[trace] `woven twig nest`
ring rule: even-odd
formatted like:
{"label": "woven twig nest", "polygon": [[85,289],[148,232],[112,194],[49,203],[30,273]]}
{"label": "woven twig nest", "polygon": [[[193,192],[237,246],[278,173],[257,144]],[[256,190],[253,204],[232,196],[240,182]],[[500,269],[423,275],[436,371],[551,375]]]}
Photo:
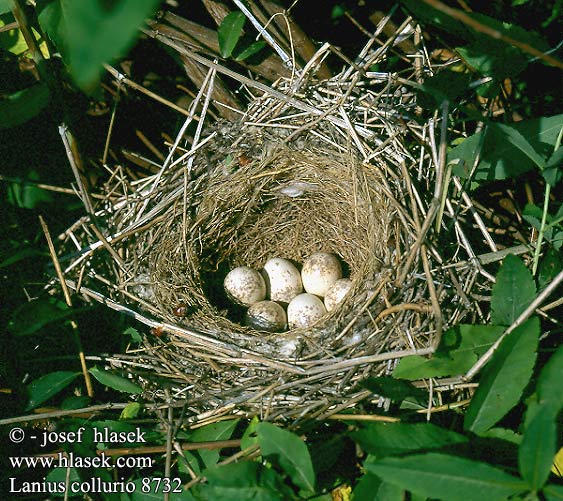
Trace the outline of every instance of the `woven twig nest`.
{"label": "woven twig nest", "polygon": [[[184,127],[158,174],[132,183],[118,171],[107,188],[108,195],[96,216],[107,225],[102,239],[92,233],[88,223],[81,221],[66,233],[66,241],[80,250],[65,270],[68,284],[86,296],[137,318],[163,337],[146,335],[143,349],[112,357],[112,364],[138,378],[152,397],[172,398],[184,403],[192,420],[214,419],[231,410],[270,417],[326,416],[372,395],[357,384],[367,376],[387,374],[399,357],[414,353],[429,354],[443,329],[479,313],[468,293],[473,286],[490,287],[486,276],[463,256],[474,256],[458,217],[472,208],[441,197],[445,177],[425,139],[434,134],[433,123],[415,122],[416,102],[408,79],[421,74],[421,67],[406,69],[404,75],[363,72],[383,58],[393,41],[371,51],[372,39],[362,52],[361,68],[348,68],[332,79],[312,84],[304,73],[299,79],[280,79],[274,87],[253,100],[237,122],[220,122],[198,129],[194,142],[180,146]],[[309,328],[271,334],[244,326],[241,310],[227,301],[222,285],[226,272],[240,264],[260,269],[269,258],[282,257],[299,263],[317,250],[337,254],[354,285],[342,305]],[[441,201],[449,209],[442,213],[442,234],[432,236],[432,226]],[[216,67],[210,62],[207,96],[211,91]]]}

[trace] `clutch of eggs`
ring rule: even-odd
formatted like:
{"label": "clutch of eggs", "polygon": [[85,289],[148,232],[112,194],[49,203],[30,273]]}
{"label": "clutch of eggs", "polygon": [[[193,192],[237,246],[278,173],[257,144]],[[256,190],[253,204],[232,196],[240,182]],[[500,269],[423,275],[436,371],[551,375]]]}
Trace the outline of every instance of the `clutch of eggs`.
{"label": "clutch of eggs", "polygon": [[[308,327],[323,317],[326,313],[334,310],[350,290],[352,283],[350,279],[342,277],[342,266],[337,256],[324,252],[317,252],[308,257],[304,262],[301,273],[291,261],[277,257],[269,259],[261,272],[245,266],[236,267],[228,273],[224,281],[224,287],[228,297],[237,304],[249,307],[246,316],[246,323],[255,329],[271,332],[282,332],[288,325],[290,329]],[[287,314],[283,307],[287,305]]]}

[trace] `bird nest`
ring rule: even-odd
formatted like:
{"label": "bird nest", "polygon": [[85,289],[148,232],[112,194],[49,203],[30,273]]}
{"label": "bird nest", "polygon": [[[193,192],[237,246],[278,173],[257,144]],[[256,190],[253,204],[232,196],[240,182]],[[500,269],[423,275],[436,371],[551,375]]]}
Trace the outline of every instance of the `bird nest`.
{"label": "bird nest", "polygon": [[[425,73],[423,51],[400,73],[368,72],[369,67],[384,62],[399,33],[379,45],[371,38],[355,64],[328,80],[314,81],[315,64],[329,53],[325,45],[302,73],[280,79],[270,88],[241,76],[241,83],[257,92],[239,120],[208,123],[206,117],[215,76],[223,68],[207,60],[208,75],[168,155],[156,174],[133,182],[116,170],[96,211],[95,226],[85,217],[66,232],[60,254],[66,256],[65,282],[78,293],[134,317],[152,330],[143,337],[142,346],[126,354],[114,354],[108,364],[143,383],[147,397],[172,399],[185,406],[187,418],[201,422],[234,412],[271,418],[324,417],[374,396],[358,384],[368,376],[388,374],[398,359],[406,355],[431,353],[444,328],[474,319],[480,310],[469,296],[473,287],[489,288],[489,279],[466,259],[475,255],[461,223],[472,207],[462,200],[461,191],[447,197],[443,152],[438,152],[434,121],[420,121],[414,89]],[[269,334],[244,325],[242,311],[228,301],[221,285],[229,269],[242,265],[260,269],[269,258],[280,257],[299,263],[317,250],[337,254],[354,285],[342,304],[310,327]],[[193,140],[188,143],[183,136],[197,109],[201,115]],[[171,39],[160,38],[180,53],[202,60]]]}

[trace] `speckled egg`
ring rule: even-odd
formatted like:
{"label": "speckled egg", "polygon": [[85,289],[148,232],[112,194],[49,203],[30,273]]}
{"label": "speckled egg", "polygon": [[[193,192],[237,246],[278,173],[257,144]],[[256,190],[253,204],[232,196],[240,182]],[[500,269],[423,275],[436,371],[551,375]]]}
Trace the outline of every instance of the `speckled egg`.
{"label": "speckled egg", "polygon": [[308,327],[314,323],[324,315],[326,314],[326,309],[322,301],[315,295],[307,293],[302,293],[295,297],[289,304],[287,310],[288,323],[290,329],[299,328],[304,328]]}
{"label": "speckled egg", "polygon": [[249,308],[246,316],[247,324],[256,329],[269,332],[280,332],[286,329],[287,319],[286,313],[283,307],[277,303],[268,300],[264,300],[253,304]]}
{"label": "speckled egg", "polygon": [[292,299],[303,291],[303,287],[300,274],[297,268],[288,260],[281,258],[273,258],[268,260],[264,266],[264,272],[266,279],[269,300],[289,303]]}
{"label": "speckled egg", "polygon": [[334,282],[342,277],[342,268],[339,259],[333,254],[322,252],[312,254],[304,263],[302,270],[302,280],[305,291],[318,296],[324,297],[329,288]]}
{"label": "speckled egg", "polygon": [[266,295],[266,285],[264,280],[259,272],[251,268],[245,266],[241,266],[230,271],[225,278],[224,283],[224,289],[231,300],[238,304],[245,306],[249,306],[265,299]]}
{"label": "speckled egg", "polygon": [[349,278],[345,278],[337,280],[328,289],[324,298],[324,303],[326,308],[329,312],[333,310],[341,303],[353,284]]}

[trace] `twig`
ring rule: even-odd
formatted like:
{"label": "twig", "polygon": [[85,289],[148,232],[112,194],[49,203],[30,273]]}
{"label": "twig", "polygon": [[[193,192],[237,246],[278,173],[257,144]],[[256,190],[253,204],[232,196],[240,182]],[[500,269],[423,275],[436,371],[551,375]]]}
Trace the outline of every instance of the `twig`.
{"label": "twig", "polygon": [[284,65],[293,70],[294,70],[294,66],[292,60],[277,43],[273,38],[264,28],[252,13],[241,0],[232,0],[237,6],[250,21],[270,46],[273,48],[283,61]]}
{"label": "twig", "polygon": [[[152,454],[159,454],[167,452],[167,448],[166,444],[161,446],[140,447],[120,448],[108,449],[96,451],[98,455],[103,454],[107,456],[139,455]],[[240,439],[234,439],[232,440],[213,441],[193,442],[179,444],[179,446],[182,451],[188,451],[205,449],[208,450],[214,450],[228,448],[235,448],[240,447],[241,441]]]}
{"label": "twig", "polygon": [[82,164],[81,159],[78,153],[77,146],[72,133],[67,126],[64,124],[58,127],[59,133],[63,142],[67,156],[81,195],[81,199],[85,207],[87,213],[94,216],[94,209],[89,195],[89,191],[86,187],[82,175],[81,170]]}
{"label": "twig", "polygon": [[[184,115],[189,116],[189,112],[183,108],[151,91],[133,81],[111,66],[106,64],[103,67],[118,81],[118,85],[124,84],[167,106]],[[198,117],[194,117],[195,121],[199,119]]]}
{"label": "twig", "polygon": [[400,418],[390,416],[372,415],[343,414],[333,414],[329,416],[328,415],[327,419],[343,421],[361,421],[390,422],[400,422]]}
{"label": "twig", "polygon": [[528,319],[548,296],[556,290],[559,285],[563,282],[563,271],[560,271],[552,281],[530,304],[511,325],[504,332],[499,338],[462,378],[463,381],[470,381],[492,357],[505,337],[511,333]]}
{"label": "twig", "polygon": [[[46,238],[49,249],[58,278],[62,288],[66,304],[70,308],[72,308],[72,302],[69,289],[66,283],[52,240],[48,227],[42,216],[39,216],[40,223]],[[90,375],[88,371],[80,337],[78,333],[78,326],[75,320],[70,321],[74,338],[78,349],[80,362],[86,386],[88,396],[93,397],[94,393]]]}

